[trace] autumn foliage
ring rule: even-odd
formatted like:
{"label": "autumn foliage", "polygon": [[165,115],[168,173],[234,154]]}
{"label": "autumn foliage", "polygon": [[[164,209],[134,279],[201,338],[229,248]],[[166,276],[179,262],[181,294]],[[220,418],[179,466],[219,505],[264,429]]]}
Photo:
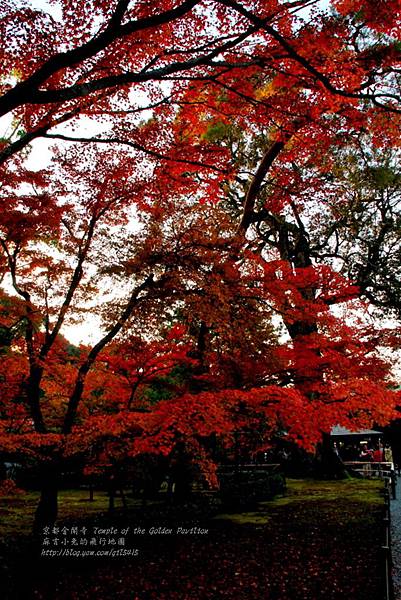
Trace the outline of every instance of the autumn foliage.
{"label": "autumn foliage", "polygon": [[[397,309],[395,298],[376,283],[375,250],[382,257],[395,233],[399,203],[394,167],[399,149],[399,4],[384,1],[382,12],[372,0],[320,2],[237,2],[233,0],[136,3],[125,0],[77,4],[68,0],[53,1],[48,9],[33,9],[16,0],[1,7],[1,110],[7,129],[1,141],[0,298],[1,373],[0,378],[0,446],[4,455],[30,456],[59,463],[71,456],[108,460],[150,453],[169,455],[183,442],[210,482],[216,484],[210,442],[214,435],[229,452],[236,432],[257,432],[263,449],[279,434],[312,452],[323,435],[336,423],[353,429],[388,423],[396,414],[398,395],[392,389],[391,361],[379,351],[399,346],[397,327],[384,327],[380,317],[372,320],[372,305]],[[394,177],[381,184],[381,201],[369,195],[375,185],[358,185],[367,169],[380,169],[384,161]],[[356,199],[372,208],[366,227],[373,235],[366,249],[356,236]],[[68,342],[68,326],[89,323],[93,334],[80,347]]]}

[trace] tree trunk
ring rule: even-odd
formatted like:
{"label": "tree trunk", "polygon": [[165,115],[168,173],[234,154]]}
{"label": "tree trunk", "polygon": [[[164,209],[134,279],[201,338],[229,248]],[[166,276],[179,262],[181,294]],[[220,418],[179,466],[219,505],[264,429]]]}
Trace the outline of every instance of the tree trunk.
{"label": "tree trunk", "polygon": [[329,433],[323,433],[322,440],[317,449],[315,460],[315,476],[322,479],[345,479],[350,477],[345,465],[333,447]]}
{"label": "tree trunk", "polygon": [[117,489],[116,483],[115,476],[112,472],[109,477],[108,486],[108,497],[109,495],[108,512],[113,514],[115,507],[116,488]]}
{"label": "tree trunk", "polygon": [[35,431],[39,433],[46,433],[46,427],[44,422],[40,404],[41,392],[41,384],[43,373],[43,367],[37,366],[34,362],[30,367],[30,372],[26,388],[26,392],[30,406],[31,414],[34,423]]}
{"label": "tree trunk", "polygon": [[53,526],[57,518],[58,510],[58,493],[60,469],[58,465],[53,464],[42,466],[40,477],[41,485],[41,496],[36,510],[33,529],[35,537],[43,535],[44,528]]}
{"label": "tree trunk", "polygon": [[174,502],[180,503],[188,500],[192,492],[192,478],[193,480],[192,466],[188,456],[185,450],[185,446],[182,442],[178,442],[176,446],[173,461],[174,461],[171,470],[172,479],[174,483],[174,494],[173,496]]}

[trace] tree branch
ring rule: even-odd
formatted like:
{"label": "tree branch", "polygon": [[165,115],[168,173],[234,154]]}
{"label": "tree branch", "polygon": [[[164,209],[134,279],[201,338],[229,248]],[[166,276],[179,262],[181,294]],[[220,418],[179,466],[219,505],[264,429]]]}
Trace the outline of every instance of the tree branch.
{"label": "tree branch", "polygon": [[42,137],[49,139],[58,139],[66,141],[85,143],[89,143],[112,144],[112,143],[125,145],[158,159],[165,160],[177,163],[180,163],[207,168],[219,172],[226,173],[226,171],[211,164],[180,158],[171,157],[150,149],[136,142],[131,142],[131,141],[113,137],[109,138],[97,138],[99,137],[88,138],[58,134],[46,134]]}
{"label": "tree branch", "polygon": [[69,401],[65,417],[62,433],[67,434],[71,432],[75,419],[79,403],[81,399],[87,374],[99,354],[103,349],[120,331],[131,315],[135,306],[140,299],[139,294],[147,288],[155,285],[154,277],[152,273],[138,286],[133,289],[130,298],[120,316],[108,333],[103,336],[93,347],[89,353],[87,358],[81,366],[78,373],[74,389]]}
{"label": "tree branch", "polygon": [[[276,158],[294,134],[287,131],[283,133],[283,139],[273,142],[265,153],[254,175],[247,192],[245,199],[242,218],[239,226],[239,230],[245,233],[250,224],[253,222],[255,202],[260,191],[261,186],[266,175]],[[295,130],[298,130],[300,126],[300,122],[295,122]]]}
{"label": "tree branch", "polygon": [[69,68],[96,55],[116,40],[136,32],[151,28],[159,27],[184,15],[190,11],[198,4],[200,0],[186,0],[180,5],[174,8],[152,16],[142,18],[135,21],[131,21],[123,25],[121,23],[130,0],[120,0],[108,25],[105,30],[87,42],[76,48],[53,56],[49,59],[29,77],[4,94],[0,99],[0,117],[18,106],[31,102],[35,91],[52,76],[62,69]]}
{"label": "tree branch", "polygon": [[399,100],[399,98],[393,94],[388,94],[384,93],[378,94],[368,94],[357,91],[349,91],[338,88],[332,84],[329,78],[313,66],[310,61],[303,56],[273,27],[268,24],[268,20],[260,18],[234,0],[216,0],[220,3],[234,10],[246,18],[253,24],[261,29],[263,29],[287,51],[290,58],[297,61],[301,65],[319,81],[323,84],[325,88],[333,94],[348,98],[367,99],[373,102],[376,106],[401,115],[401,110],[391,106],[383,104],[377,98],[386,98],[390,100]]}

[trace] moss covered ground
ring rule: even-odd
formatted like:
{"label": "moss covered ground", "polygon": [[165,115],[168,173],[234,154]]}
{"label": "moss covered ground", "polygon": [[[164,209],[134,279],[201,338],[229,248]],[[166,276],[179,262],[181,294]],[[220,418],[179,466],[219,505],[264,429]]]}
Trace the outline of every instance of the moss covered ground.
{"label": "moss covered ground", "polygon": [[[111,558],[97,557],[65,558],[35,557],[28,535],[38,494],[0,498],[0,522],[3,586],[0,590],[0,597],[6,599],[44,598],[54,600],[62,599],[183,600],[338,600],[343,597],[349,600],[381,600],[383,589],[382,546],[383,485],[380,481],[352,480],[321,482],[310,480],[289,480],[286,495],[272,501],[260,503],[247,512],[235,513],[220,512],[211,516],[203,510],[186,507],[167,509],[159,502],[152,503],[143,511],[139,502],[129,499],[129,509],[126,513],[118,507],[112,518],[107,513],[107,494],[96,492],[94,502],[88,502],[88,491],[65,491],[60,494],[60,512],[58,525],[69,524],[103,527],[131,527],[125,547],[137,550],[137,556]],[[189,529],[195,526],[207,529],[207,534],[176,534],[178,526]],[[164,526],[173,529],[171,534],[149,534],[150,529]],[[146,533],[139,536],[133,532],[139,525]]]}

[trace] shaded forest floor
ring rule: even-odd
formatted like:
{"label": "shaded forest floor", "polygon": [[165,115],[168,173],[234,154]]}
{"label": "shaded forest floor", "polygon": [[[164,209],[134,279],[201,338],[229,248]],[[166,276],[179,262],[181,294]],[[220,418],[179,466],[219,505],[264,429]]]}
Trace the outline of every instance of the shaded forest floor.
{"label": "shaded forest floor", "polygon": [[[61,492],[59,520],[60,538],[62,525],[87,527],[87,539],[98,528],[131,529],[125,538],[124,548],[137,555],[106,557],[36,557],[28,535],[37,496],[32,493],[10,498],[0,498],[0,548],[1,570],[0,597],[5,600],[34,598],[53,600],[66,599],[179,600],[338,600],[345,597],[351,600],[379,600],[383,597],[382,524],[383,508],[382,483],[378,481],[352,480],[341,482],[321,482],[309,480],[289,480],[287,495],[273,501],[260,503],[251,512],[208,514],[203,502],[191,507],[166,507],[156,502],[143,509],[131,499],[127,513],[118,508],[112,518],[106,514],[107,496],[98,492],[93,503],[87,501],[87,491]],[[150,535],[150,529],[159,527],[171,528],[172,532]],[[207,534],[191,530],[192,526],[207,529]],[[190,532],[176,534],[178,526]],[[146,533],[134,533],[141,526]]]}

